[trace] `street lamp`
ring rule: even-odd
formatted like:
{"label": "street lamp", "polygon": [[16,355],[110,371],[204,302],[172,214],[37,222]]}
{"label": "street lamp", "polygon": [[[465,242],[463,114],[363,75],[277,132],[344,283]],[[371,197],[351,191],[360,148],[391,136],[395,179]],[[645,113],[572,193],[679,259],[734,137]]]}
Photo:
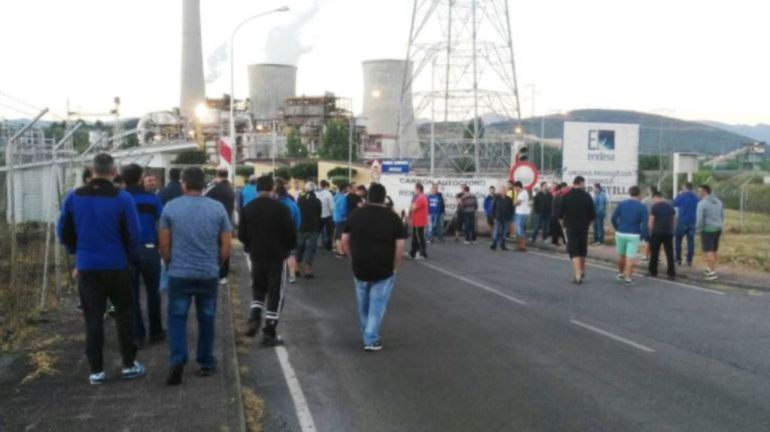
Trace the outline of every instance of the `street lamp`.
{"label": "street lamp", "polygon": [[348,182],[352,181],[352,153],[354,137],[354,130],[357,126],[357,120],[367,120],[367,117],[360,117],[356,118],[351,111],[351,115],[349,119],[349,125],[348,160]]}
{"label": "street lamp", "polygon": [[544,141],[545,137],[545,117],[555,114],[560,114],[563,112],[560,110],[552,110],[541,115],[541,121],[540,144],[540,168],[541,172],[546,170],[544,165],[545,159],[544,155],[545,151]]}
{"label": "street lamp", "polygon": [[[271,14],[290,11],[288,6],[283,6],[276,9],[254,15],[244,20],[237,25],[232,32],[230,42],[230,127],[230,134],[231,146],[233,153],[233,161],[234,165],[237,165],[237,143],[235,127],[234,108],[234,42],[237,32],[247,23],[260,17]],[[233,181],[234,177],[234,168],[230,174],[230,180]]]}

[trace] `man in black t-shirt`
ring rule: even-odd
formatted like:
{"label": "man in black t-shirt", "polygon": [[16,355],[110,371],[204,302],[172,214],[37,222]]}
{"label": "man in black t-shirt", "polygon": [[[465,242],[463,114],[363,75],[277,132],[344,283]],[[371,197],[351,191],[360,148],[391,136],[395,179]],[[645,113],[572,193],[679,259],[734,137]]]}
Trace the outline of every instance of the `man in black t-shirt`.
{"label": "man in black t-shirt", "polygon": [[573,283],[581,284],[585,276],[585,264],[587,253],[588,236],[589,228],[596,216],[592,197],[585,190],[585,179],[581,176],[577,176],[574,181],[572,189],[564,196],[560,205],[560,211],[558,217],[562,222],[566,232],[567,246],[568,252],[572,262],[574,273]]}
{"label": "man in black t-shirt", "polygon": [[352,258],[352,264],[356,288],[361,331],[363,338],[365,351],[377,351],[383,349],[379,332],[395,282],[395,273],[401,262],[404,250],[404,230],[402,222],[396,214],[385,205],[386,191],[383,185],[373,183],[369,189],[368,204],[349,214],[344,230],[341,242],[343,251]]}
{"label": "man in black t-shirt", "polygon": [[665,201],[659,191],[654,191],[652,197],[653,204],[648,222],[651,235],[650,240],[650,251],[651,257],[649,263],[649,272],[651,276],[657,277],[658,273],[658,265],[661,245],[663,246],[667,260],[667,274],[669,279],[674,279],[676,274],[673,251],[673,243],[674,229],[676,226],[676,211],[672,205]]}

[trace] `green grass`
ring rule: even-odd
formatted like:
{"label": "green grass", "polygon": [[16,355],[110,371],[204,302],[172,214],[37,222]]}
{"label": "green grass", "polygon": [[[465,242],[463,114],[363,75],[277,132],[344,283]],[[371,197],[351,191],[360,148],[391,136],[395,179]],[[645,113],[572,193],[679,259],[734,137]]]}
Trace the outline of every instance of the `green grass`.
{"label": "green grass", "polygon": [[[740,212],[735,210],[726,210],[726,222],[720,245],[720,263],[734,267],[757,271],[770,272],[770,214],[744,212],[743,224],[740,219]],[[699,267],[704,265],[702,253],[700,253],[700,240],[696,235],[696,253],[694,264]],[[614,244],[614,234],[608,222],[606,244]]]}

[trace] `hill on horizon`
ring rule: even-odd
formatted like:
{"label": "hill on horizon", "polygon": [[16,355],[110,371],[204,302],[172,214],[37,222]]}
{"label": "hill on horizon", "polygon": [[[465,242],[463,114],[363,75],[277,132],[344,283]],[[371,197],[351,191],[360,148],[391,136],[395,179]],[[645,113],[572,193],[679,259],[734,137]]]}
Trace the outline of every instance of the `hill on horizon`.
{"label": "hill on horizon", "polygon": [[[634,111],[603,109],[583,109],[545,117],[545,138],[562,138],[564,121],[620,123],[640,124],[640,154],[658,154],[661,140],[664,155],[674,152],[692,152],[713,155],[723,154],[756,140],[746,136],[704,123],[687,121],[665,116]],[[522,120],[525,133],[539,135],[541,126],[541,116]],[[488,130],[493,129],[499,131],[512,128],[514,124],[511,120],[486,126]]]}

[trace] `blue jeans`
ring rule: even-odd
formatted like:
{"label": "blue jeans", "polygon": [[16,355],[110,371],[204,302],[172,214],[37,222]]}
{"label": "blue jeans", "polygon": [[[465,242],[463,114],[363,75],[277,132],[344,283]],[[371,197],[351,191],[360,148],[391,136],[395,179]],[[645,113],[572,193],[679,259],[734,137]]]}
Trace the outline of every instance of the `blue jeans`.
{"label": "blue jeans", "polygon": [[297,263],[303,263],[308,266],[312,266],[317,249],[317,246],[319,234],[318,232],[300,232],[298,237],[297,248]]}
{"label": "blue jeans", "polygon": [[443,214],[431,214],[429,222],[430,224],[430,228],[427,234],[427,239],[433,241],[434,237],[444,242],[443,229]]}
{"label": "blue jeans", "polygon": [[526,228],[527,222],[529,215],[517,214],[515,215],[516,233],[517,238],[526,238]]}
{"label": "blue jeans", "polygon": [[161,261],[161,265],[160,280],[159,288],[161,292],[167,293],[169,289],[169,278],[168,271],[167,267],[163,261]]}
{"label": "blue jeans", "polygon": [[508,224],[508,220],[495,220],[494,222],[492,236],[492,249],[496,249],[499,244],[502,249],[506,249],[506,233]]}
{"label": "blue jeans", "polygon": [[605,231],[604,227],[605,217],[604,213],[597,214],[593,224],[594,228],[593,237],[595,243],[604,243],[605,237]]}
{"label": "blue jeans", "polygon": [[476,227],[475,212],[463,212],[463,222],[465,234],[465,240],[470,242],[471,241],[476,241]]}
{"label": "blue jeans", "polygon": [[187,319],[189,309],[194,297],[198,324],[197,362],[203,367],[212,367],[216,364],[213,354],[215,331],[215,324],[218,287],[218,278],[206,279],[195,279],[170,277],[169,284],[168,313],[168,336],[170,353],[170,362],[172,366],[187,364],[188,359],[187,348]]}
{"label": "blue jeans", "polygon": [[693,260],[694,252],[695,228],[693,224],[678,223],[676,228],[675,247],[675,255],[677,263],[682,263],[682,259],[681,255],[683,239],[686,235],[687,241],[687,263],[691,264]]}
{"label": "blue jeans", "polygon": [[361,331],[365,345],[371,345],[380,341],[380,330],[383,319],[387,309],[388,302],[393,290],[395,282],[395,274],[388,278],[373,282],[368,282],[356,279],[354,279],[356,288]]}
{"label": "blue jeans", "polygon": [[542,229],[542,237],[544,241],[549,236],[550,232],[551,214],[535,214],[535,226],[534,231],[532,235],[532,242],[535,243],[538,234]]}
{"label": "blue jeans", "polygon": [[135,340],[144,341],[147,335],[140,299],[141,280],[144,282],[146,294],[146,302],[149,325],[149,332],[152,337],[163,333],[161,311],[161,302],[159,288],[161,273],[160,257],[157,247],[148,247],[142,244],[134,253],[131,260],[131,283],[133,295],[134,333]]}

